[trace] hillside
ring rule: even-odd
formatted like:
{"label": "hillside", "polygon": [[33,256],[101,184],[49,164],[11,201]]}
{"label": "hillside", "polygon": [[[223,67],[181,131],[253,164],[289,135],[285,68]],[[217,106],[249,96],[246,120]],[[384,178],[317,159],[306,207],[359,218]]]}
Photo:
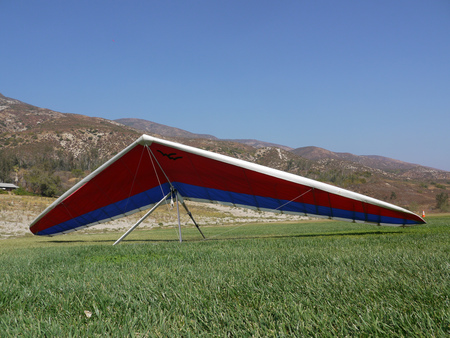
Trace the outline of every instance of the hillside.
{"label": "hillside", "polygon": [[[166,137],[195,139],[202,138],[200,139],[220,140],[216,137],[208,134],[197,134],[181,129],[160,124],[146,120],[133,118],[122,118],[114,120],[115,121],[122,124],[150,134],[157,134]],[[253,139],[224,139],[223,141],[227,141],[235,143],[241,143],[256,148],[271,147],[275,147],[286,150],[292,150],[293,148],[286,146],[267,142]]]}
{"label": "hillside", "polygon": [[[253,162],[336,185],[418,211],[425,209],[431,211],[435,208],[437,194],[450,192],[450,173],[439,170],[386,158],[381,156],[359,156],[346,153],[336,153],[316,147],[306,147],[296,149],[255,140],[220,140],[211,135],[200,135],[148,121],[136,119],[121,119],[116,121],[74,114],[66,114],[34,106],[11,98],[7,98],[0,94],[0,181],[15,183],[29,190],[50,196],[61,193],[86,174],[93,170],[132,142],[144,132],[153,135]],[[44,192],[39,190],[42,178],[46,180],[44,185],[49,188]],[[123,125],[124,122],[133,126]]]}
{"label": "hillside", "polygon": [[371,155],[366,156],[364,155],[356,155],[349,153],[345,153],[333,152],[319,147],[309,146],[294,149],[292,152],[302,157],[314,160],[333,159],[344,160],[359,163],[373,168],[390,171],[401,170],[409,170],[420,165],[405,162],[381,156]]}
{"label": "hillside", "polygon": [[197,134],[193,133],[177,128],[171,127],[153,122],[141,119],[133,118],[122,118],[120,119],[116,119],[115,121],[122,124],[136,129],[141,130],[148,134],[155,135],[161,135],[166,137],[183,138],[195,138],[214,139],[218,139],[212,135],[202,134]]}
{"label": "hillside", "polygon": [[256,148],[273,147],[279,148],[288,151],[292,150],[293,148],[286,146],[272,143],[253,139],[228,139],[228,141],[236,142],[246,144]]}
{"label": "hillside", "polygon": [[419,165],[405,162],[390,158],[376,155],[356,155],[349,153],[332,152],[322,148],[310,146],[293,149],[291,152],[304,158],[316,161],[327,160],[333,159],[334,160],[350,162],[398,176],[407,179],[417,179],[422,180],[426,179],[433,180],[448,180],[449,176],[449,172]]}
{"label": "hillside", "polygon": [[133,129],[109,120],[81,115],[60,113],[47,109],[39,108],[23,102],[7,98],[0,94],[0,148],[16,150],[18,157],[28,153],[37,154],[38,150],[48,147],[63,150],[77,158],[86,151],[86,146],[96,148],[100,154],[109,154],[120,150],[141,133]]}

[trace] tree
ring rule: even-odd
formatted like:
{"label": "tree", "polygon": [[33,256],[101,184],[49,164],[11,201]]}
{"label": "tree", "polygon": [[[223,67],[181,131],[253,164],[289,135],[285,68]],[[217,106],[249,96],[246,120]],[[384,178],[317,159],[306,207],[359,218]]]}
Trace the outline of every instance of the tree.
{"label": "tree", "polygon": [[73,169],[71,170],[72,176],[73,174],[76,178],[80,178],[84,175],[84,171],[80,169]]}
{"label": "tree", "polygon": [[27,185],[33,193],[48,197],[53,197],[59,194],[61,190],[61,181],[60,177],[39,169],[34,168],[24,176],[27,183]]}
{"label": "tree", "polygon": [[436,208],[442,210],[446,210],[448,207],[449,206],[448,201],[449,197],[448,193],[442,192],[436,195]]}
{"label": "tree", "polygon": [[13,182],[11,173],[12,174],[14,166],[17,164],[17,160],[15,156],[9,152],[4,151],[0,151],[0,182],[7,182],[11,183]]}

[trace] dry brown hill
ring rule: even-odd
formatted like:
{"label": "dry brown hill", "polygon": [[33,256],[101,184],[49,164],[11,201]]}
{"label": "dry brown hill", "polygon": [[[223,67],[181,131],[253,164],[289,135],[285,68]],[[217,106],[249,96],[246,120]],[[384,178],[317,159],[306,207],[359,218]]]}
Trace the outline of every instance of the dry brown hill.
{"label": "dry brown hill", "polygon": [[146,120],[134,118],[123,118],[117,119],[115,121],[122,124],[142,131],[148,134],[155,135],[161,135],[166,137],[189,138],[199,138],[217,140],[217,138],[211,135],[203,134],[197,134],[181,129],[160,124]]}
{"label": "dry brown hill", "polygon": [[229,141],[241,143],[249,145],[256,148],[274,147],[279,148],[288,151],[292,150],[293,148],[283,145],[268,142],[252,139],[229,139]]}
{"label": "dry brown hill", "polygon": [[418,166],[417,164],[413,164],[381,156],[373,155],[356,155],[349,153],[333,152],[319,147],[309,146],[294,149],[292,152],[298,155],[312,160],[333,159],[337,159],[360,163],[367,166],[383,170],[408,170]]}
{"label": "dry brown hill", "polygon": [[[0,94],[0,126],[1,140],[0,147],[7,148],[15,147],[19,149],[26,144],[30,145],[47,144],[67,149],[77,155],[85,148],[87,142],[98,146],[99,150],[110,151],[114,152],[118,150],[115,145],[122,147],[122,140],[126,140],[128,145],[128,140],[136,138],[140,133],[136,130],[106,119],[74,114],[67,114],[33,106],[14,99],[7,98]],[[110,149],[105,148],[103,143],[108,143]]]}
{"label": "dry brown hill", "polygon": [[375,169],[401,177],[408,179],[417,179],[422,180],[426,179],[431,180],[445,180],[449,179],[449,172],[406,162],[386,157],[375,155],[356,155],[348,153],[333,152],[319,147],[309,146],[294,149],[292,152],[304,158],[316,161],[334,159],[334,160],[350,162],[374,169]]}

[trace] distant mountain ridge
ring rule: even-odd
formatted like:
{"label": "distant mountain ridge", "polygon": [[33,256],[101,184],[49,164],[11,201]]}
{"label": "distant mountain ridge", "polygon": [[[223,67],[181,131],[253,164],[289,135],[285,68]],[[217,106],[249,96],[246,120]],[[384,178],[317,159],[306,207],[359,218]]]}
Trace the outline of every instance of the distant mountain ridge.
{"label": "distant mountain ridge", "polygon": [[200,138],[216,140],[218,139],[214,136],[206,134],[197,134],[184,130],[178,128],[172,127],[165,125],[142,119],[134,118],[123,118],[114,120],[115,121],[122,124],[136,129],[141,130],[147,133],[159,135],[169,137],[194,138]]}
{"label": "distant mountain ridge", "polygon": [[263,141],[251,139],[225,139],[229,141],[236,142],[246,144],[256,148],[273,147],[279,148],[288,151],[290,151],[294,149],[288,146],[277,144]]}
{"label": "distant mountain ridge", "polygon": [[115,119],[114,121],[139,130],[152,134],[160,135],[166,137],[188,138],[218,140],[234,142],[245,144],[256,148],[271,147],[275,147],[289,151],[293,149],[293,148],[287,146],[251,139],[221,139],[209,134],[197,134],[181,129],[157,123],[143,119],[131,118],[123,118],[119,119]]}
{"label": "distant mountain ridge", "polygon": [[315,161],[327,159],[331,159],[347,161],[356,163],[376,169],[392,171],[399,170],[410,170],[422,166],[377,155],[356,155],[348,153],[333,152],[319,147],[311,146],[297,148],[295,149],[288,146],[252,139],[220,139],[212,135],[206,134],[197,134],[184,130],[160,124],[143,119],[129,118],[115,119],[115,121],[142,131],[167,137],[196,138],[201,138],[213,140],[218,140],[234,142],[245,144],[255,148],[274,147],[289,151],[304,158]]}
{"label": "distant mountain ridge", "polygon": [[358,163],[370,167],[382,170],[409,170],[421,166],[419,165],[406,162],[378,155],[356,155],[349,153],[333,152],[319,147],[307,146],[293,149],[292,152],[304,158],[312,160],[335,159],[348,161]]}

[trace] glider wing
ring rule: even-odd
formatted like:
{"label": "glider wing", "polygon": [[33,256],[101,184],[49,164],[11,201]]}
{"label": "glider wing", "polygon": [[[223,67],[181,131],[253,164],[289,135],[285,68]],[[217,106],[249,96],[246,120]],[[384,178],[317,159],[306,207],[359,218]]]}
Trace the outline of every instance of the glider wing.
{"label": "glider wing", "polygon": [[403,208],[363,195],[299,176],[252,163],[181,144],[144,135],[69,190],[46,209],[30,226],[31,232],[37,235],[55,235],[69,232],[122,217],[152,207],[174,189],[185,199],[190,200],[236,206],[274,212],[307,215],[357,222],[396,226],[408,226],[425,223],[421,217]]}

